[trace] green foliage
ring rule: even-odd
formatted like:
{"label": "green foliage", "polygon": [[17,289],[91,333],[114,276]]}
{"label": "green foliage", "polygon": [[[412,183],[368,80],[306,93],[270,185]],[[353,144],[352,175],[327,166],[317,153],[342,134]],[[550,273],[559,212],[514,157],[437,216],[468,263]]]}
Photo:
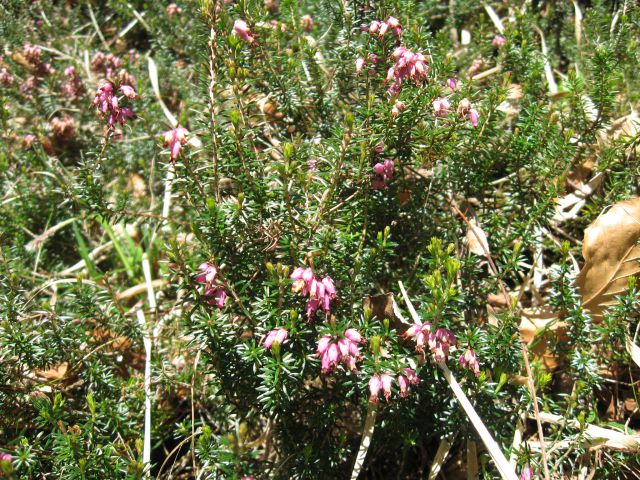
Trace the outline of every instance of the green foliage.
{"label": "green foliage", "polygon": [[[394,382],[390,402],[380,397],[378,419],[365,465],[367,478],[424,478],[443,437],[452,442],[451,464],[467,461],[466,446],[480,441],[439,370],[427,343],[420,354],[392,304],[370,307],[393,292],[402,316],[410,322],[397,282],[402,281],[421,319],[457,336],[448,363],[501,448],[509,453],[520,417],[532,411],[531,391],[526,387],[519,328],[522,308],[551,307],[566,328],[548,343],[559,369],[550,371],[530,353],[540,409],[578,421],[583,430],[557,425],[545,429],[550,445],[571,444],[551,451],[548,464],[554,477],[597,466],[597,479],[638,474],[637,457],[621,451],[595,457],[585,446],[585,424],[638,422],[632,412],[611,420],[603,403],[612,382],[625,387],[614,403],[635,397],[636,370],[623,346],[637,324],[637,286],[633,278],[600,324],[590,320],[574,283],[583,230],[609,203],[638,194],[637,136],[619,135],[616,124],[639,99],[638,44],[640,12],[633,2],[577,2],[583,15],[580,40],[575,35],[575,2],[490,2],[504,23],[505,46],[492,46],[497,30],[481,1],[300,2],[187,0],[171,15],[160,2],[11,2],[0,4],[1,71],[14,77],[0,86],[0,452],[11,452],[15,478],[143,478],[147,467],[156,478],[348,478],[359,446],[372,375],[390,373]],[[111,130],[90,104],[104,79],[134,86],[139,98],[125,100],[137,116]],[[350,327],[363,335],[356,370],[340,367],[325,375],[316,348],[322,335],[338,339]],[[307,297],[291,288],[294,268],[311,267],[317,277],[332,277],[338,293],[329,310],[307,315]],[[429,56],[424,80],[404,80],[396,100],[388,92],[387,72],[398,45]],[[576,215],[557,221],[557,202],[601,172],[605,180]],[[151,466],[144,466],[145,336],[152,336],[150,401],[152,406]],[[229,295],[224,306],[217,308],[196,276],[203,261],[218,267],[218,286]],[[162,134],[175,127],[171,115],[191,133],[175,159]],[[402,37],[369,35],[369,23],[394,16],[402,25]],[[542,473],[542,457],[524,444],[514,453],[519,463]],[[25,57],[24,42],[41,46],[41,59],[56,70],[49,76]],[[491,258],[472,250],[471,220],[487,235]],[[405,367],[415,369],[421,381],[400,397],[397,380]],[[376,189],[374,165],[392,159],[395,173]],[[475,350],[481,367],[477,377],[457,361],[467,349]],[[92,60],[97,52],[116,55],[122,63],[108,73]],[[477,449],[483,479],[499,475],[486,451]],[[265,336],[277,327],[288,330],[287,341],[264,348]],[[244,18],[255,40],[250,44],[231,31],[236,20]],[[69,65],[75,68],[82,88],[73,95],[64,90]],[[435,116],[433,101],[444,96],[451,102],[451,111]],[[559,90],[551,93],[544,64],[548,61]],[[63,135],[54,121],[72,120],[72,134]],[[470,120],[465,100],[480,113],[477,128]],[[150,72],[150,58],[157,67],[158,93]],[[356,75],[355,61],[366,58],[364,69]],[[447,78],[459,80],[456,89],[447,87]]]}

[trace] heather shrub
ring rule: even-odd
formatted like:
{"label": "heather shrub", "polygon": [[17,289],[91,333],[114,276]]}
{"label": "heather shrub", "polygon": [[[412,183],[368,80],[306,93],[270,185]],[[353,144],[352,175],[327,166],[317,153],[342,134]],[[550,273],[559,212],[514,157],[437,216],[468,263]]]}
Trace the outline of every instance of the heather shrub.
{"label": "heather shrub", "polygon": [[640,207],[637,202],[638,8],[633,2],[464,1],[300,2],[271,0],[156,2],[41,2],[1,4],[0,143],[0,478],[438,478],[634,478],[638,477],[637,336]]}

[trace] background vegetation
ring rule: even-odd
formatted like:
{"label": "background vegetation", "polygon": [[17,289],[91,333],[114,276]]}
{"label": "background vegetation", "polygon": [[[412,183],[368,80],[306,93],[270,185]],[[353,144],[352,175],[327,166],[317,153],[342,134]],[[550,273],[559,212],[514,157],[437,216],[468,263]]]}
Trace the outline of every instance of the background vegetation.
{"label": "background vegetation", "polygon": [[[7,1],[0,3],[0,182],[0,452],[0,476],[11,478],[348,478],[353,470],[370,402],[371,377],[387,373],[394,378],[390,397],[378,396],[374,431],[360,478],[426,478],[430,473],[448,478],[500,478],[495,465],[433,358],[448,346],[445,337],[430,338],[420,353],[406,323],[413,323],[398,282],[402,282],[421,319],[456,335],[446,362],[516,472],[543,478],[638,478],[637,330],[640,221],[638,131],[640,9],[629,1],[325,1],[184,1],[176,5],[142,1]],[[351,327],[362,335],[358,353],[323,372],[317,341],[327,334],[336,341]],[[326,290],[328,304],[307,315],[313,298],[290,278],[297,267],[311,268],[318,280],[327,276],[335,282],[335,298]],[[120,104],[98,105],[91,104],[105,81],[112,84]],[[397,379],[409,367],[420,379],[405,396]],[[265,349],[266,334],[284,328],[288,338]],[[472,349],[478,357],[477,375],[458,360]],[[204,261],[218,270],[214,281],[197,277]],[[119,112],[124,123],[110,126],[104,111]],[[189,131],[184,141],[169,133],[179,125]],[[151,414],[151,430],[145,434],[145,411]],[[423,57],[404,57],[399,45]]]}

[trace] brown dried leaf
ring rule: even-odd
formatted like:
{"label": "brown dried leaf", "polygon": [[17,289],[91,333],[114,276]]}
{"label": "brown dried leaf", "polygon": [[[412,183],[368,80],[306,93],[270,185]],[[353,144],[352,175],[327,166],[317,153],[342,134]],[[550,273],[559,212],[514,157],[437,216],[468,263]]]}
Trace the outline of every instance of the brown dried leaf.
{"label": "brown dried leaf", "polygon": [[598,218],[586,229],[583,244],[583,256],[586,262],[576,280],[576,284],[582,296],[584,309],[589,312],[594,321],[600,322],[607,307],[615,303],[615,297],[624,293],[626,289],[628,278],[640,274],[640,247],[637,243],[640,239],[640,197],[617,203],[606,213]]}
{"label": "brown dried leaf", "polygon": [[486,234],[478,224],[475,218],[470,218],[469,221],[470,226],[466,234],[466,241],[469,251],[480,256],[486,256],[490,255],[490,251],[487,236]]}
{"label": "brown dried leaf", "polygon": [[35,375],[46,380],[60,380],[64,378],[67,372],[68,368],[68,363],[64,362],[56,366],[54,366],[47,370],[35,370]]}
{"label": "brown dried leaf", "polygon": [[[553,339],[562,334],[565,326],[563,322],[557,322],[557,313],[550,309],[543,308],[523,309],[520,330],[523,339],[529,345],[535,345],[530,349],[534,355],[543,362],[544,367],[549,371],[554,371],[558,366],[558,360],[555,355],[551,352],[550,345]],[[543,334],[539,333],[546,330]]]}

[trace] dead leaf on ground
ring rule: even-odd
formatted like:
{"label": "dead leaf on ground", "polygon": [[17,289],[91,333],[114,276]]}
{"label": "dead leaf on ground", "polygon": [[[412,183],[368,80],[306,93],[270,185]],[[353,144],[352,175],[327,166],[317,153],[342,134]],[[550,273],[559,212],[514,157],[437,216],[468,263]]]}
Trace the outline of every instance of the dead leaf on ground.
{"label": "dead leaf on ground", "polygon": [[534,345],[530,350],[536,357],[542,361],[544,367],[549,371],[554,371],[559,365],[558,358],[552,353],[551,346],[552,340],[563,334],[565,327],[565,323],[558,321],[558,315],[551,308],[540,308],[523,309],[520,327],[520,331],[523,339],[529,346]]}
{"label": "dead leaf on ground", "polygon": [[618,203],[597,219],[586,229],[583,244],[583,256],[586,262],[576,280],[576,284],[582,296],[584,309],[589,312],[594,322],[600,322],[607,307],[615,303],[615,297],[623,294],[626,290],[628,278],[640,274],[640,247],[637,243],[640,239],[640,197]]}
{"label": "dead leaf on ground", "polygon": [[64,378],[67,372],[68,368],[68,362],[64,362],[45,370],[36,370],[35,373],[37,377],[47,380],[60,380]]}
{"label": "dead leaf on ground", "polygon": [[479,226],[475,218],[469,218],[469,227],[466,234],[466,241],[468,249],[473,253],[480,256],[486,256],[490,255],[490,251],[487,236],[483,229]]}

